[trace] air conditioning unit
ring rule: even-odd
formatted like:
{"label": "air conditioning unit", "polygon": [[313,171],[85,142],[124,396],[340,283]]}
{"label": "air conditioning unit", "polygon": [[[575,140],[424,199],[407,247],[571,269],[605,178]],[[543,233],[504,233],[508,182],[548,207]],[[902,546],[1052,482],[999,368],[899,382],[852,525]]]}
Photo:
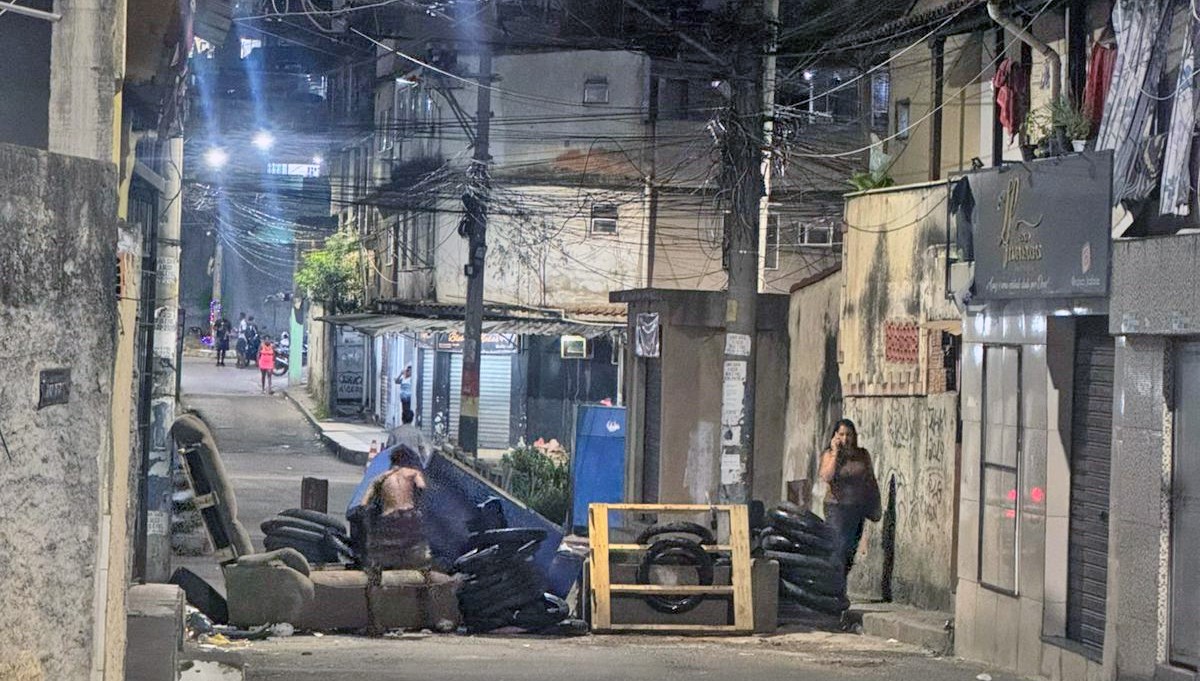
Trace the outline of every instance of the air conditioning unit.
{"label": "air conditioning unit", "polygon": [[564,359],[592,359],[592,349],[588,339],[582,336],[562,335],[560,341],[560,357]]}

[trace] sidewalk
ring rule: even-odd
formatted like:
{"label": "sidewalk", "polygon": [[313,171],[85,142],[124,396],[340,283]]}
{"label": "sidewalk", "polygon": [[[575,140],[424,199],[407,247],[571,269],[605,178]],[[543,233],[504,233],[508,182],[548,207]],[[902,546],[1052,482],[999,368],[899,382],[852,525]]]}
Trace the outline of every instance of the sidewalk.
{"label": "sidewalk", "polygon": [[315,410],[316,405],[302,385],[298,388],[284,391],[286,398],[293,402],[319,432],[321,438],[341,460],[357,465],[365,465],[372,442],[381,450],[388,439],[388,431],[380,426],[358,422],[329,419],[318,419]]}

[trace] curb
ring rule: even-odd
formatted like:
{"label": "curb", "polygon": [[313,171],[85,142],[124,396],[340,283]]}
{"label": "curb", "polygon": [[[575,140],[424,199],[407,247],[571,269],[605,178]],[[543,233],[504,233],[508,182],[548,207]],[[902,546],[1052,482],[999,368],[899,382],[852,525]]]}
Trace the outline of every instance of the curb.
{"label": "curb", "polygon": [[315,415],[305,405],[290,394],[290,390],[283,390],[284,397],[297,408],[317,431],[323,443],[339,460],[358,466],[366,466],[368,453],[351,450],[341,445],[327,435]]}
{"label": "curb", "polygon": [[888,611],[858,610],[853,608],[846,612],[847,620],[854,621],[861,626],[863,634],[879,638],[896,640],[903,643],[919,646],[939,656],[952,656],[954,651],[953,615],[946,613],[937,613],[905,609]]}

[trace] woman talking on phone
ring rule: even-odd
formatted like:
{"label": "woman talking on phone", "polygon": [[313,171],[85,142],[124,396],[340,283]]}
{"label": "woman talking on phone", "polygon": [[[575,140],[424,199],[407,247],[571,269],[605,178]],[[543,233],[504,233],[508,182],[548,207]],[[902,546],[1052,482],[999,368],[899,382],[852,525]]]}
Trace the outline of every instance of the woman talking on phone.
{"label": "woman talking on phone", "polygon": [[834,426],[830,447],[821,456],[819,474],[829,487],[825,505],[825,519],[835,531],[834,558],[843,562],[845,574],[849,574],[861,539],[865,520],[879,521],[881,514],[880,495],[870,456],[866,449],[859,447],[855,424],[848,419],[841,419]]}

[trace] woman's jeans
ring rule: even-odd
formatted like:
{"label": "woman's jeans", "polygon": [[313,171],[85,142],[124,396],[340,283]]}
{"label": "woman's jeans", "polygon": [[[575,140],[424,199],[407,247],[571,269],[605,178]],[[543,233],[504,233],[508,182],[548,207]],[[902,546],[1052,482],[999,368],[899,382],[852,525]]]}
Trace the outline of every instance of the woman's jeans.
{"label": "woman's jeans", "polygon": [[834,549],[832,555],[834,559],[842,562],[845,574],[848,575],[853,565],[855,556],[863,533],[864,523],[867,514],[865,509],[857,506],[845,506],[835,503],[825,503],[825,519],[834,531]]}

